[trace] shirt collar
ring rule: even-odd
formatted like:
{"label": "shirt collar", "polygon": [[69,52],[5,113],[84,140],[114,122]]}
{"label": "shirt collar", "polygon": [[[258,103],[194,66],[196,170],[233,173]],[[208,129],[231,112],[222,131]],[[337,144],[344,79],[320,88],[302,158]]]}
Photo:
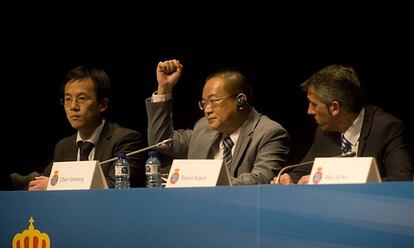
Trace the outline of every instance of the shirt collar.
{"label": "shirt collar", "polygon": [[357,143],[359,139],[362,127],[362,125],[364,117],[364,112],[365,108],[362,108],[362,109],[357,117],[352,124],[346,131],[343,135],[351,144],[355,146]]}
{"label": "shirt collar", "polygon": [[[229,135],[234,144],[236,144],[240,133],[240,128],[238,128],[238,129],[233,132],[233,133]],[[224,134],[222,138],[221,144],[222,142],[223,144],[224,137],[228,136]]]}
{"label": "shirt collar", "polygon": [[82,139],[78,130],[77,134],[76,143],[79,141],[87,141],[93,143],[96,147],[96,145],[98,141],[104,125],[105,123],[105,119],[103,119],[101,124],[96,128],[89,139],[85,140]]}

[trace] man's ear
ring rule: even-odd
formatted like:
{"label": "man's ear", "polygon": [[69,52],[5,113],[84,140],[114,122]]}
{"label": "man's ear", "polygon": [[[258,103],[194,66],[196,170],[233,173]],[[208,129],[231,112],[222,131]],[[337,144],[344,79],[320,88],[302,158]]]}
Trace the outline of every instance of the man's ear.
{"label": "man's ear", "polygon": [[241,93],[237,95],[237,110],[242,111],[247,103],[246,96],[245,94]]}
{"label": "man's ear", "polygon": [[99,104],[99,108],[100,112],[105,112],[107,110],[109,102],[109,99],[108,98],[104,98],[100,100]]}
{"label": "man's ear", "polygon": [[328,109],[329,109],[329,113],[333,116],[335,116],[339,114],[341,106],[339,102],[335,100],[333,100],[329,106]]}

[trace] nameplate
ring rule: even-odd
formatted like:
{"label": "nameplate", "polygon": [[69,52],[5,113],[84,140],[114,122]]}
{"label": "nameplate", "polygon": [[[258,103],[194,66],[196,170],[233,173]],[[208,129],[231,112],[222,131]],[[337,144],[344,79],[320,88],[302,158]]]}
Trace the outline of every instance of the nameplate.
{"label": "nameplate", "polygon": [[309,184],[349,184],[358,183],[377,182],[381,182],[381,178],[379,174],[376,161],[374,157],[345,157],[343,158],[316,158],[313,165],[309,180]]}
{"label": "nameplate", "polygon": [[100,166],[99,161],[71,161],[69,162],[54,162],[53,165],[47,188],[47,190],[79,190],[99,188],[103,188],[107,189],[108,187],[107,183]]}
{"label": "nameplate", "polygon": [[219,185],[231,185],[231,182],[228,171],[222,160],[204,159],[175,159],[171,167],[167,181],[166,186],[167,188],[182,187],[213,187]]}

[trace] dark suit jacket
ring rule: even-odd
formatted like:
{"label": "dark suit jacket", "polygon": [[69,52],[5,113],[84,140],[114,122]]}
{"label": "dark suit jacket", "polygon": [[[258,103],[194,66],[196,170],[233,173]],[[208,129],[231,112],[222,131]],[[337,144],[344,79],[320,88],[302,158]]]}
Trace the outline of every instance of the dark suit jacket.
{"label": "dark suit jacket", "polygon": [[[407,140],[405,127],[404,123],[392,115],[385,112],[380,108],[372,106],[366,106],[364,116],[359,142],[357,156],[362,157],[375,157],[381,176],[384,181],[413,180],[413,167],[414,163],[412,146]],[[326,157],[337,156],[341,154],[340,144],[341,142],[341,134],[336,132],[324,132],[318,127],[315,133],[314,142],[307,154],[304,158],[303,162],[314,160],[317,157]],[[310,174],[312,166],[307,166],[303,167],[298,167],[289,173],[295,183],[304,175]]]}
{"label": "dark suit jacket", "polygon": [[[141,135],[136,131],[122,127],[117,124],[106,121],[96,146],[94,160],[103,161],[116,157],[121,153],[128,153],[143,148],[144,144]],[[76,161],[78,148],[76,144],[76,134],[59,141],[55,147],[54,158],[41,175],[50,176],[53,162]],[[131,187],[145,187],[145,165],[146,153],[140,153],[127,157],[127,160],[133,165],[130,169],[130,179]],[[107,181],[109,187],[114,187],[115,174],[114,167],[114,163],[107,163],[102,165],[102,169]]]}
{"label": "dark suit jacket", "polygon": [[[237,143],[234,152],[230,170],[233,185],[242,184],[261,184],[268,183],[286,163],[290,148],[288,132],[279,124],[253,110],[248,120],[242,125]],[[211,149],[218,146],[221,136],[219,132],[213,130],[209,127],[207,119],[204,117],[197,122],[192,130],[173,130],[172,119],[172,100],[164,102],[152,103],[148,98],[146,102],[148,118],[148,138],[149,144],[154,144],[168,138],[173,138],[172,145],[167,146],[167,149],[160,151],[175,158],[202,159],[211,159],[215,157]]]}

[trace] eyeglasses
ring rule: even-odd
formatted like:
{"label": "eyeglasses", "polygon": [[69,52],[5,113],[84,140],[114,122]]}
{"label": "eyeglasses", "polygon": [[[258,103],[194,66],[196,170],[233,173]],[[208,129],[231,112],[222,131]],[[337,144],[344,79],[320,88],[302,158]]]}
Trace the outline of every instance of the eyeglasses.
{"label": "eyeglasses", "polygon": [[80,95],[76,98],[73,98],[69,96],[67,96],[62,99],[60,99],[60,103],[64,106],[67,107],[71,105],[74,100],[78,105],[82,105],[84,104],[88,101],[92,99],[92,98],[85,95]]}
{"label": "eyeglasses", "polygon": [[200,110],[204,111],[206,107],[207,108],[209,106],[212,108],[214,108],[218,106],[222,101],[228,98],[233,97],[239,94],[237,93],[235,94],[226,96],[215,98],[214,97],[209,99],[205,100],[204,99],[198,102],[198,107],[199,105]]}

